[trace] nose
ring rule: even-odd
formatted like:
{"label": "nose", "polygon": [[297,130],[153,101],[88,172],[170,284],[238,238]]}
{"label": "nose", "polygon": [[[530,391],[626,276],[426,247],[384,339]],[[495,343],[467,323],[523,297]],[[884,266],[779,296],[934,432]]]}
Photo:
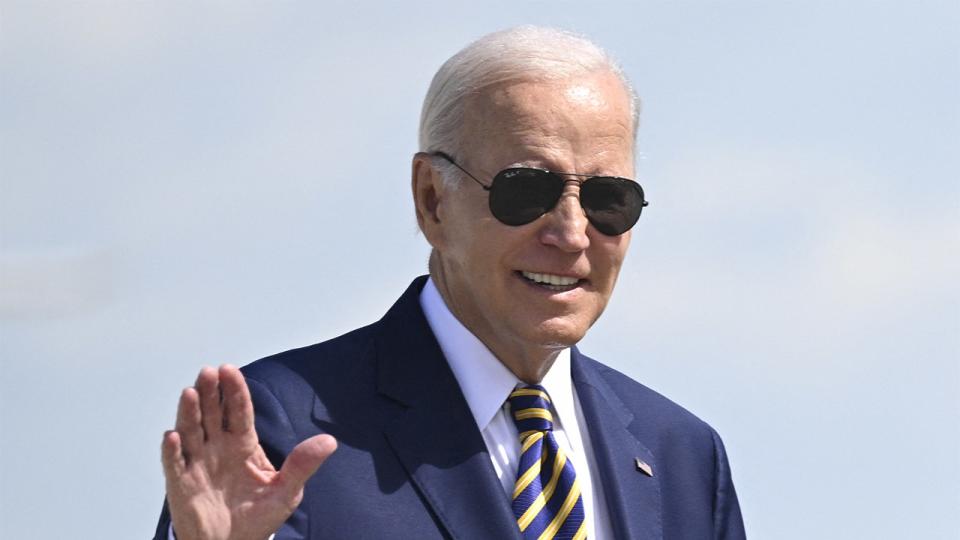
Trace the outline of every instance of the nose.
{"label": "nose", "polygon": [[564,186],[564,191],[554,207],[547,215],[548,221],[541,233],[541,240],[544,244],[556,246],[564,251],[573,253],[585,250],[591,244],[587,231],[589,223],[579,200],[580,183],[575,180],[568,180]]}

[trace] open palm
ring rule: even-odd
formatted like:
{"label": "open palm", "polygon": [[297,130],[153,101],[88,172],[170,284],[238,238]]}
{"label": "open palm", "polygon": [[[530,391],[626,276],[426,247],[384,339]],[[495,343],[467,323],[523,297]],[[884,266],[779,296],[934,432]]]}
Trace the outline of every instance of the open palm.
{"label": "open palm", "polygon": [[242,374],[233,366],[225,365],[218,369],[204,368],[198,376],[195,387],[185,389],[180,397],[175,430],[166,432],[161,446],[169,509],[178,540],[241,540],[264,540],[277,530],[296,508],[302,499],[304,483],[336,448],[336,441],[330,435],[317,435],[297,444],[278,472],[266,457],[255,432],[252,401]]}

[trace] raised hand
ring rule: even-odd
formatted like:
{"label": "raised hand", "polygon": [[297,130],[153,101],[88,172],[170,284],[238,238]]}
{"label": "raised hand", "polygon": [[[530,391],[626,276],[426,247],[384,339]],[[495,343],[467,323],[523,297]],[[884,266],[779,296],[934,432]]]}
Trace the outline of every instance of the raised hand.
{"label": "raised hand", "polygon": [[304,483],[336,448],[336,440],[331,435],[317,435],[298,444],[288,456],[279,472],[272,466],[260,445],[255,431],[252,401],[242,374],[233,366],[225,365],[217,369],[206,367],[199,373],[195,387],[185,389],[180,397],[175,430],[166,432],[162,444],[162,458],[166,482],[167,500],[177,540],[264,540],[276,531],[298,506],[302,498]]}

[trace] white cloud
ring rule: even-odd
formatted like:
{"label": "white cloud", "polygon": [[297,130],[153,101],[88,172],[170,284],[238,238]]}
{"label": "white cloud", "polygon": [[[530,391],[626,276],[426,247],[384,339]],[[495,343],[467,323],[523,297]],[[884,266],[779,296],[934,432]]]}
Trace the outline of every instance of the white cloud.
{"label": "white cloud", "polygon": [[113,294],[115,274],[110,254],[103,249],[61,249],[51,250],[8,251],[0,255],[0,318],[17,320],[77,315],[94,309],[109,301]]}

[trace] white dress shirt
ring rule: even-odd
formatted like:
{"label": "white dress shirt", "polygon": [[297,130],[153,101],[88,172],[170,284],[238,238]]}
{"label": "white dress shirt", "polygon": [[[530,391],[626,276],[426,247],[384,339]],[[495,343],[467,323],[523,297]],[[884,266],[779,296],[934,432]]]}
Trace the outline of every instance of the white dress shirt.
{"label": "white dress shirt", "polygon": [[[518,468],[521,447],[517,430],[510,416],[507,399],[514,388],[525,385],[500,360],[449,311],[431,278],[420,294],[420,303],[429,324],[457,380],[484,440],[495,471],[507,496],[512,498]],[[547,390],[554,408],[554,434],[557,441],[571,459],[581,485],[588,539],[602,540],[613,538],[609,517],[589,434],[571,378],[570,351],[564,348],[540,384]]]}

